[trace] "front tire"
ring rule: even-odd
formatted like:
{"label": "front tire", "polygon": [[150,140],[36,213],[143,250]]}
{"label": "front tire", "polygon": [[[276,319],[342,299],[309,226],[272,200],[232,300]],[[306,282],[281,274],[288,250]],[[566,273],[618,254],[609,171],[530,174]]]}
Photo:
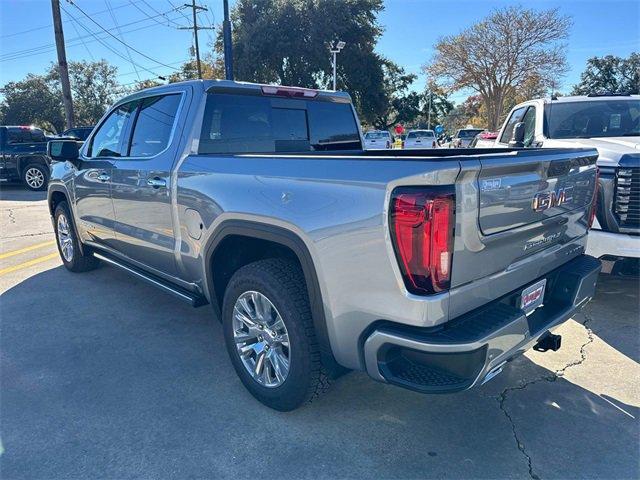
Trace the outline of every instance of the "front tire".
{"label": "front tire", "polygon": [[232,277],[225,292],[222,311],[223,330],[226,346],[235,370],[244,385],[254,397],[267,406],[280,411],[290,411],[312,401],[329,387],[329,378],[321,364],[319,346],[316,338],[303,274],[296,263],[282,259],[268,259],[255,262],[240,268]]}
{"label": "front tire", "polygon": [[69,207],[66,201],[62,201],[57,206],[54,213],[54,227],[59,254],[64,265],[68,270],[76,273],[83,272],[96,268],[98,264],[98,260],[85,248],[84,252],[81,250],[78,236],[73,223]]}
{"label": "front tire", "polygon": [[37,163],[31,163],[24,168],[22,174],[22,181],[27,187],[29,189],[33,191],[41,191],[47,188],[49,177],[49,169],[44,165]]}

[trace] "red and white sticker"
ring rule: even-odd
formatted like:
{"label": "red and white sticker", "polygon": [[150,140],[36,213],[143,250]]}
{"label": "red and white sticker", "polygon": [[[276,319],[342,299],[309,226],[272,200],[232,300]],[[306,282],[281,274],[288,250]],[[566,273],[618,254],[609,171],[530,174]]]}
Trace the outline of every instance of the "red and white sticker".
{"label": "red and white sticker", "polygon": [[529,313],[541,306],[543,303],[546,284],[546,278],[526,288],[521,294],[520,308],[526,312],[524,313]]}

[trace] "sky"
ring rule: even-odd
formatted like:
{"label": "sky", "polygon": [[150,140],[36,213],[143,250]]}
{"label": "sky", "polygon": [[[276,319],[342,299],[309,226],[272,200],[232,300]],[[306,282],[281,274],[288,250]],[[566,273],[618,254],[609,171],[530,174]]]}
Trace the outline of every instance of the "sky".
{"label": "sky", "polygon": [[[190,24],[191,9],[175,9],[186,0],[74,0],[75,6],[67,0],[61,0],[68,60],[97,60],[103,58],[118,67],[118,81],[122,84],[133,84],[137,80],[170,73],[188,58],[193,39],[192,31],[177,28]],[[505,0],[385,0],[385,9],[378,18],[385,31],[377,44],[377,51],[402,66],[406,71],[420,75],[412,88],[422,90],[426,81],[421,69],[433,54],[433,46],[441,36],[454,34],[486,16],[494,9],[518,3]],[[640,51],[640,0],[536,0],[523,2],[526,6],[538,9],[559,8],[561,13],[572,17],[573,23],[567,43],[567,55],[570,71],[561,81],[560,91],[568,91],[579,79],[589,57],[608,55],[627,56],[633,51]],[[56,58],[50,0],[0,0],[0,86],[10,81],[20,80],[29,73],[43,73]],[[197,22],[205,27],[219,25],[222,19],[222,0],[197,0],[198,4],[208,7],[208,11],[199,13]],[[212,30],[200,31],[201,51],[209,48],[214,34]],[[459,92],[451,97],[460,103],[471,92]],[[136,51],[127,48],[118,39],[133,47]]]}

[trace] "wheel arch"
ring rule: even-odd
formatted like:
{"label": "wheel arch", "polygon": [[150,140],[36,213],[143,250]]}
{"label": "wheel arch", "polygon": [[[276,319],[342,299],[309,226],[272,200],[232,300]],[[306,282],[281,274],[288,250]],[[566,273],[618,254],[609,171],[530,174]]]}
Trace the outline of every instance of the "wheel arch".
{"label": "wheel arch", "polygon": [[[305,281],[311,309],[313,323],[320,349],[323,364],[327,370],[337,375],[343,370],[336,361],[330,345],[326,319],[320,286],[315,266],[311,255],[305,243],[299,235],[283,227],[247,220],[237,220],[231,219],[222,222],[207,242],[204,250],[205,274],[206,287],[211,302],[220,319],[221,300],[229,278],[239,267],[261,258],[254,252],[245,254],[245,262],[240,262],[232,271],[221,269],[217,270],[214,264],[217,254],[227,253],[225,248],[242,248],[246,246],[255,246],[257,242],[266,242],[270,245],[266,258],[274,257],[273,252],[279,252],[283,255],[292,255],[301,267]],[[236,241],[237,246],[229,247],[231,240]],[[222,283],[225,288],[220,289],[220,277],[223,277]],[[267,244],[261,244],[266,248]]]}
{"label": "wheel arch", "polygon": [[[81,253],[84,253],[84,245],[80,239],[79,231],[77,227],[75,217],[72,206],[70,197],[67,191],[63,186],[55,184],[49,184],[47,195],[47,203],[52,221],[53,224],[55,221],[54,216],[56,208],[61,202],[66,201],[70,212],[70,219],[73,224],[74,230],[78,236],[78,242]],[[55,224],[53,226],[55,232]]]}

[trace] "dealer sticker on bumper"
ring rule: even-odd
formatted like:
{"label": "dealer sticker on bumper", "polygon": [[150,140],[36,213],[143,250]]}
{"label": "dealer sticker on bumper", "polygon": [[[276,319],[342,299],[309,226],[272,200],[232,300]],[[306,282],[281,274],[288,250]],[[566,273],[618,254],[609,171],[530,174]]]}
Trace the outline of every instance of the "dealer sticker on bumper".
{"label": "dealer sticker on bumper", "polygon": [[546,278],[539,281],[523,290],[521,294],[520,307],[527,315],[543,304],[546,282]]}

